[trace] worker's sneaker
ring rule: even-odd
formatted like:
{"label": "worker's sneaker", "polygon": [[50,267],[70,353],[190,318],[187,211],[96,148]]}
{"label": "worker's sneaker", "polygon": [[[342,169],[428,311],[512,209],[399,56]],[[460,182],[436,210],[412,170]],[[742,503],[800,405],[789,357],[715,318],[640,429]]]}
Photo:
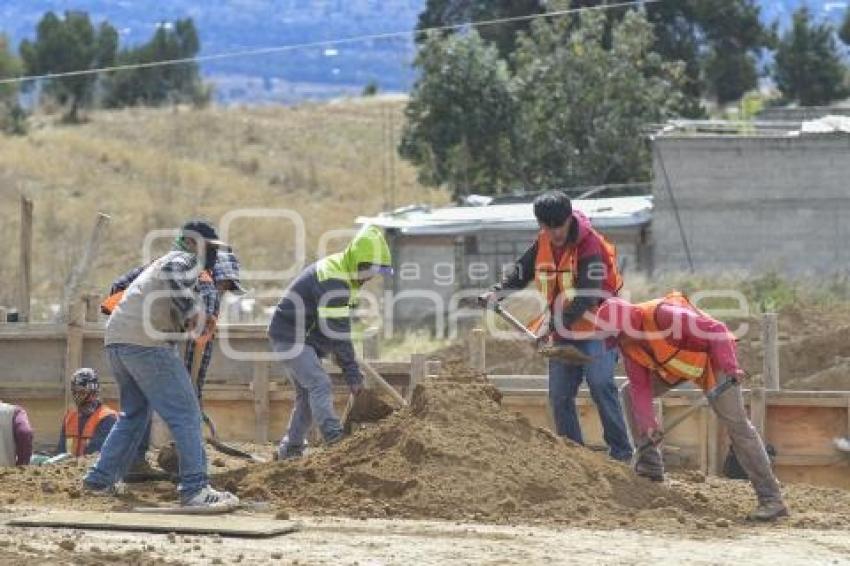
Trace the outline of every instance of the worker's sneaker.
{"label": "worker's sneaker", "polygon": [[232,510],[239,506],[239,499],[234,495],[226,491],[219,491],[214,489],[207,485],[199,491],[193,496],[182,502],[182,507],[201,507],[224,510]]}
{"label": "worker's sneaker", "polygon": [[781,517],[787,517],[789,514],[788,509],[782,501],[772,501],[768,502],[760,502],[756,510],[749,514],[748,519],[754,521],[773,521]]}
{"label": "worker's sneaker", "polygon": [[107,486],[93,486],[83,482],[83,493],[86,495],[96,497],[117,497],[126,494],[126,485],[121,482]]}

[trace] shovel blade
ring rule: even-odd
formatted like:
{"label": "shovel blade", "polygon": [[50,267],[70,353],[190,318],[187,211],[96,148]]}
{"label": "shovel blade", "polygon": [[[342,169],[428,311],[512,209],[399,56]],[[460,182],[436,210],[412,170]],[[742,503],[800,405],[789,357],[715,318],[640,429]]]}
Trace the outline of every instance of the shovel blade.
{"label": "shovel blade", "polygon": [[361,423],[372,423],[380,421],[392,414],[394,410],[393,406],[386,402],[376,391],[369,389],[363,389],[356,395],[352,395],[346,408],[346,412],[343,418],[343,428],[346,433],[350,433],[354,424]]}
{"label": "shovel blade", "polygon": [[575,346],[569,345],[548,345],[540,348],[538,352],[545,357],[552,359],[556,359],[572,365],[584,365],[591,362],[592,358],[579,350]]}

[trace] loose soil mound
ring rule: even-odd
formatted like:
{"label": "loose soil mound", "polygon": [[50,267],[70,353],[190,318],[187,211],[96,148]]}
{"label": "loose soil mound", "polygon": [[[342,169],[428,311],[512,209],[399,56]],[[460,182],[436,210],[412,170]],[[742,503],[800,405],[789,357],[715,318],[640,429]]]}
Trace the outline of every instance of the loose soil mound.
{"label": "loose soil mound", "polygon": [[297,512],[366,516],[498,521],[537,520],[584,524],[626,524],[663,519],[679,524],[704,522],[704,517],[729,516],[722,510],[692,496],[687,490],[673,490],[635,477],[629,468],[531,425],[525,417],[502,410],[500,392],[481,377],[450,365],[439,380],[430,380],[417,386],[410,407],[336,446],[300,461],[264,465],[226,475],[219,482],[247,497],[269,499]]}
{"label": "loose soil mound", "polygon": [[[214,484],[236,491],[243,499],[270,501],[283,513],[360,517],[426,518],[483,522],[564,524],[601,528],[624,527],[716,535],[739,523],[756,502],[749,483],[710,478],[694,472],[674,476],[668,483],[658,484],[636,477],[627,466],[559,438],[531,424],[525,417],[502,408],[500,392],[482,377],[449,362],[439,379],[427,380],[417,386],[410,405],[377,424],[359,427],[353,435],[337,445],[315,449],[305,459],[254,465],[209,453]],[[12,468],[0,470],[0,505],[124,510],[133,505],[150,505],[177,499],[173,485],[167,482],[129,485],[131,494],[120,499],[90,497],[80,492],[80,481],[90,458],[49,467]],[[785,524],[797,527],[850,528],[850,492],[794,484],[784,489],[793,514]]]}
{"label": "loose soil mound", "polygon": [[843,360],[831,367],[808,376],[796,379],[783,384],[783,387],[787,389],[811,391],[840,391],[850,389],[850,362],[846,358]]}

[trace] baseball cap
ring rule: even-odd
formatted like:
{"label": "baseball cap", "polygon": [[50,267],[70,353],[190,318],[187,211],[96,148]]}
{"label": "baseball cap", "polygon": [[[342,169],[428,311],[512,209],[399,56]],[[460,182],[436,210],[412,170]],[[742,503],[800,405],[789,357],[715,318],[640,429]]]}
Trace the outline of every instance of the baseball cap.
{"label": "baseball cap", "polygon": [[202,238],[209,244],[215,245],[220,248],[228,248],[228,244],[220,240],[216,230],[210,222],[203,220],[195,219],[187,222],[180,228],[180,236],[184,238],[194,238],[198,236]]}
{"label": "baseball cap", "polygon": [[241,295],[247,292],[241,285],[240,280],[240,267],[239,262],[235,254],[230,251],[219,250],[212,274],[214,281],[231,281],[234,288],[231,292]]}

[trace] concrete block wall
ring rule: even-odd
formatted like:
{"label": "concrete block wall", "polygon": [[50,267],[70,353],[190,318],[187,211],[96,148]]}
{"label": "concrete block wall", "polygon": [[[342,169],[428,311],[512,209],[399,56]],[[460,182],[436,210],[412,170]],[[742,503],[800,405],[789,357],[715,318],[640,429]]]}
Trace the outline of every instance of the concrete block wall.
{"label": "concrete block wall", "polygon": [[658,272],[687,269],[686,255],[661,166],[663,160],[697,272],[743,270],[757,273],[772,270],[795,276],[815,274],[848,273],[850,265],[850,135],[827,135],[792,137],[747,137],[719,136],[658,138],[654,143],[653,222],[654,264]]}

